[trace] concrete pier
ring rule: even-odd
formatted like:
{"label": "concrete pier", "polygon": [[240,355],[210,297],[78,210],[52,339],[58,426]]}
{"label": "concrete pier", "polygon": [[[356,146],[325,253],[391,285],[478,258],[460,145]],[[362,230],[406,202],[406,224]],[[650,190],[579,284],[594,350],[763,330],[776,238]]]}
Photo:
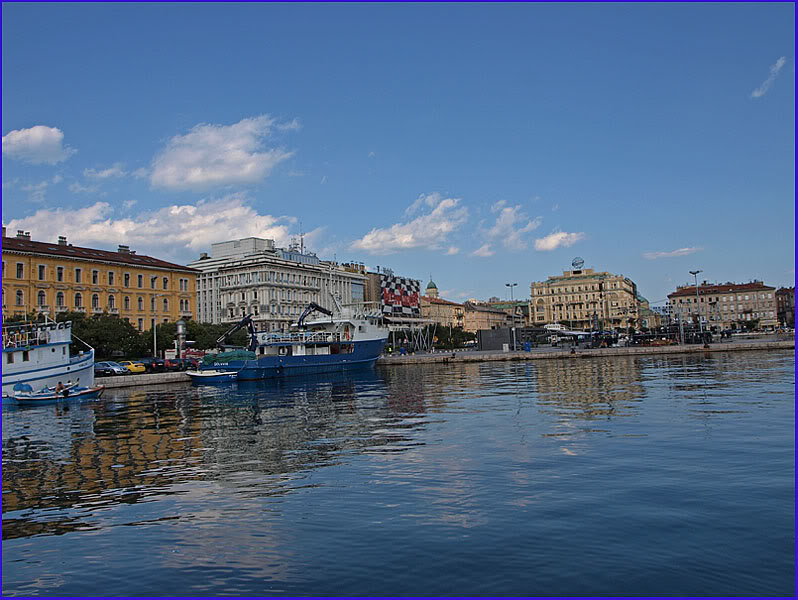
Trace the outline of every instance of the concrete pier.
{"label": "concrete pier", "polygon": [[472,362],[548,360],[561,360],[601,358],[617,356],[632,356],[678,354],[691,354],[713,352],[795,349],[795,339],[772,341],[755,341],[720,343],[711,344],[707,347],[700,345],[646,346],[600,348],[591,349],[575,348],[536,348],[528,352],[524,351],[508,352],[492,351],[440,352],[400,356],[401,355],[382,356],[378,361],[377,365],[397,365]]}

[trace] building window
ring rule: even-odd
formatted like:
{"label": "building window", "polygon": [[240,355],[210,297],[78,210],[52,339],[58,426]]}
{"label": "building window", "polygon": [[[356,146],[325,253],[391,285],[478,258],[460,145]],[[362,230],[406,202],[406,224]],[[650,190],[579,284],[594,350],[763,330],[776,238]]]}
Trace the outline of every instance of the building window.
{"label": "building window", "polygon": [[38,265],[38,279],[41,281],[45,279],[46,269],[45,265]]}
{"label": "building window", "polygon": [[168,288],[168,277],[163,277],[162,280],[162,285],[164,290],[167,290]]}
{"label": "building window", "polygon": [[92,297],[92,308],[94,309],[99,308],[100,305],[99,296],[98,294],[93,294]]}
{"label": "building window", "polygon": [[81,268],[75,268],[75,282],[77,283],[81,283],[82,276],[82,272]]}
{"label": "building window", "polygon": [[63,292],[58,292],[56,295],[56,306],[60,308],[64,307],[64,300],[65,300]]}
{"label": "building window", "polygon": [[169,308],[168,298],[164,298],[163,301],[163,310],[164,312],[168,312]]}
{"label": "building window", "polygon": [[82,306],[82,294],[80,293],[76,293],[75,296],[75,307],[77,308],[81,308]]}
{"label": "building window", "polygon": [[150,277],[151,289],[155,289],[156,287],[157,276],[152,276]]}
{"label": "building window", "polygon": [[130,308],[130,298],[127,296],[125,296],[123,300],[123,304],[124,310],[128,311]]}
{"label": "building window", "polygon": [[141,331],[143,330],[143,319],[139,318],[138,321],[138,330]]}
{"label": "building window", "polygon": [[16,295],[16,306],[20,306],[24,305],[24,295],[22,290],[17,290]]}
{"label": "building window", "polygon": [[124,276],[124,287],[129,287],[130,285],[130,275],[129,273],[125,273]]}
{"label": "building window", "polygon": [[143,275],[139,274],[137,277],[138,288],[142,288],[143,286]]}
{"label": "building window", "polygon": [[151,312],[155,312],[156,308],[156,301],[155,297],[152,297],[151,300]]}
{"label": "building window", "polygon": [[59,266],[56,270],[57,280],[58,282],[62,282],[64,277],[64,268]]}
{"label": "building window", "polygon": [[92,270],[92,284],[96,285],[99,284],[99,271],[97,270]]}
{"label": "building window", "polygon": [[24,275],[24,264],[22,263],[17,263],[16,266],[16,275],[17,279],[22,279]]}
{"label": "building window", "polygon": [[113,271],[109,271],[108,274],[108,284],[110,285],[114,285],[114,282],[115,276]]}
{"label": "building window", "polygon": [[37,305],[40,307],[45,305],[46,303],[46,296],[44,291],[39,291],[37,297]]}
{"label": "building window", "polygon": [[139,296],[137,300],[138,308],[139,312],[143,310],[143,297]]}
{"label": "building window", "polygon": [[108,300],[108,305],[109,309],[114,309],[115,307],[115,299],[113,295],[109,295]]}

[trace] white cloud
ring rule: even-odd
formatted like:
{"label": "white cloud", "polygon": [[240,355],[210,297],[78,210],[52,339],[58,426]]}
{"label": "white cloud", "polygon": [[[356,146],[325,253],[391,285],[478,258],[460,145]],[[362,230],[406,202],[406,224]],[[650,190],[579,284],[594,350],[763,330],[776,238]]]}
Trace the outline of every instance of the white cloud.
{"label": "white cloud", "polygon": [[583,232],[568,233],[566,232],[556,231],[544,237],[535,240],[535,249],[538,251],[552,251],[559,247],[569,247],[586,237]]}
{"label": "white cloud", "polygon": [[325,175],[323,176],[322,177],[320,181],[320,184],[324,185],[327,181],[327,175]]}
{"label": "white cloud", "polygon": [[758,98],[766,94],[776,79],[780,71],[786,63],[788,57],[782,56],[772,65],[771,65],[768,78],[756,89],[751,94],[751,98]]}
{"label": "white cloud", "polygon": [[22,229],[32,232],[33,239],[44,241],[55,241],[59,235],[66,235],[72,244],[115,250],[118,244],[126,244],[139,253],[173,261],[185,262],[195,259],[200,251],[209,251],[212,243],[247,237],[258,237],[274,239],[277,245],[287,245],[291,238],[289,227],[295,221],[294,217],[262,215],[249,205],[242,194],[232,194],[225,197],[200,201],[196,204],[171,205],[150,213],[141,213],[129,218],[115,218],[113,206],[103,201],[80,209],[45,208],[28,217],[8,221],[9,230]]}
{"label": "white cloud", "polygon": [[523,234],[530,232],[539,227],[542,221],[542,217],[537,217],[531,221],[522,211],[520,205],[508,206],[505,200],[495,203],[490,210],[497,215],[495,224],[489,229],[484,232],[489,240],[500,240],[507,250],[524,250],[528,246],[523,238]]}
{"label": "white cloud", "polygon": [[50,185],[50,181],[41,181],[40,183],[27,185],[20,188],[24,191],[29,192],[28,198],[30,202],[39,203],[43,202],[45,199],[47,187]]}
{"label": "white cloud", "polygon": [[410,206],[415,212],[422,204],[432,209],[428,214],[423,214],[408,222],[395,224],[387,228],[374,228],[362,238],[353,242],[352,248],[363,250],[373,254],[388,254],[403,250],[422,248],[437,250],[443,248],[449,236],[468,220],[468,209],[459,205],[461,199],[451,198],[444,198],[437,192],[419,198]]}
{"label": "white cloud", "polygon": [[460,250],[460,248],[454,246],[450,246],[447,250],[446,254],[449,255],[455,255],[459,254]]}
{"label": "white cloud", "polygon": [[137,200],[133,199],[128,200],[124,201],[123,206],[125,209],[129,209],[136,205],[137,204]]}
{"label": "white cloud", "polygon": [[651,260],[662,258],[667,258],[684,256],[692,254],[703,250],[703,247],[686,247],[671,251],[649,252],[643,254],[644,258]]}
{"label": "white cloud", "polygon": [[273,130],[288,131],[300,128],[296,120],[286,124],[280,124],[267,115],[249,118],[229,126],[209,124],[198,124],[186,134],[174,136],[153,160],[149,181],[155,187],[177,190],[203,190],[235,184],[253,184],[265,179],[276,165],[291,157],[293,153],[280,148],[264,149],[264,141],[272,136]]}
{"label": "white cloud", "polygon": [[108,168],[103,170],[89,169],[84,169],[83,175],[92,179],[107,179],[113,177],[125,177],[127,174],[122,167],[121,163],[116,163]]}
{"label": "white cloud", "polygon": [[490,244],[485,244],[479,248],[471,253],[471,256],[480,257],[488,257],[492,256],[496,253],[491,250]]}
{"label": "white cloud", "polygon": [[85,193],[89,194],[93,194],[99,192],[99,185],[93,185],[85,186],[77,182],[72,182],[68,187],[69,191],[75,194]]}
{"label": "white cloud", "polygon": [[14,130],[2,137],[2,153],[4,157],[16,159],[35,164],[55,164],[64,161],[78,150],[63,145],[64,134],[59,128],[38,125],[28,129]]}
{"label": "white cloud", "polygon": [[14,188],[13,187],[19,182],[19,178],[18,177],[11,180],[2,182],[2,190]]}
{"label": "white cloud", "polygon": [[552,212],[556,212],[559,208],[559,204],[557,203],[556,203],[551,207]]}

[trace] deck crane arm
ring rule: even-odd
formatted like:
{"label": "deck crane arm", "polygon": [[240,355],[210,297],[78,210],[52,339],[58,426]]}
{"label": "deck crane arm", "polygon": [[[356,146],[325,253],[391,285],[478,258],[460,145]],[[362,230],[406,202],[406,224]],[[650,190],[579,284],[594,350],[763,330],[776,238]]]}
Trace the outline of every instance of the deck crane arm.
{"label": "deck crane arm", "polygon": [[228,338],[239,330],[245,327],[247,328],[249,336],[248,350],[254,352],[257,346],[257,337],[255,327],[252,318],[254,314],[250,313],[223,334],[216,340],[216,344],[221,347],[226,342]]}
{"label": "deck crane arm", "polygon": [[332,317],[333,312],[319,305],[312,301],[305,309],[299,318],[297,322],[297,326],[301,328],[302,327],[307,316],[312,312],[317,311]]}

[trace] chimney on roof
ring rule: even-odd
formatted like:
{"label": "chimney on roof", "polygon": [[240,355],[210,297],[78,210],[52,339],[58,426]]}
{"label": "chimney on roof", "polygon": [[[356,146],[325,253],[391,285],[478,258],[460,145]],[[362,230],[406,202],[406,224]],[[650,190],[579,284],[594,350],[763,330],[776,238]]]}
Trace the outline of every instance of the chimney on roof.
{"label": "chimney on roof", "polygon": [[120,244],[118,247],[118,253],[125,254],[129,254],[130,250],[129,246]]}
{"label": "chimney on roof", "polygon": [[58,245],[61,245],[66,246],[67,244],[67,238],[64,236],[59,236],[58,239]]}
{"label": "chimney on roof", "polygon": [[23,239],[29,241],[30,241],[30,232],[25,232],[22,230],[18,230],[17,233],[16,237],[19,239]]}

